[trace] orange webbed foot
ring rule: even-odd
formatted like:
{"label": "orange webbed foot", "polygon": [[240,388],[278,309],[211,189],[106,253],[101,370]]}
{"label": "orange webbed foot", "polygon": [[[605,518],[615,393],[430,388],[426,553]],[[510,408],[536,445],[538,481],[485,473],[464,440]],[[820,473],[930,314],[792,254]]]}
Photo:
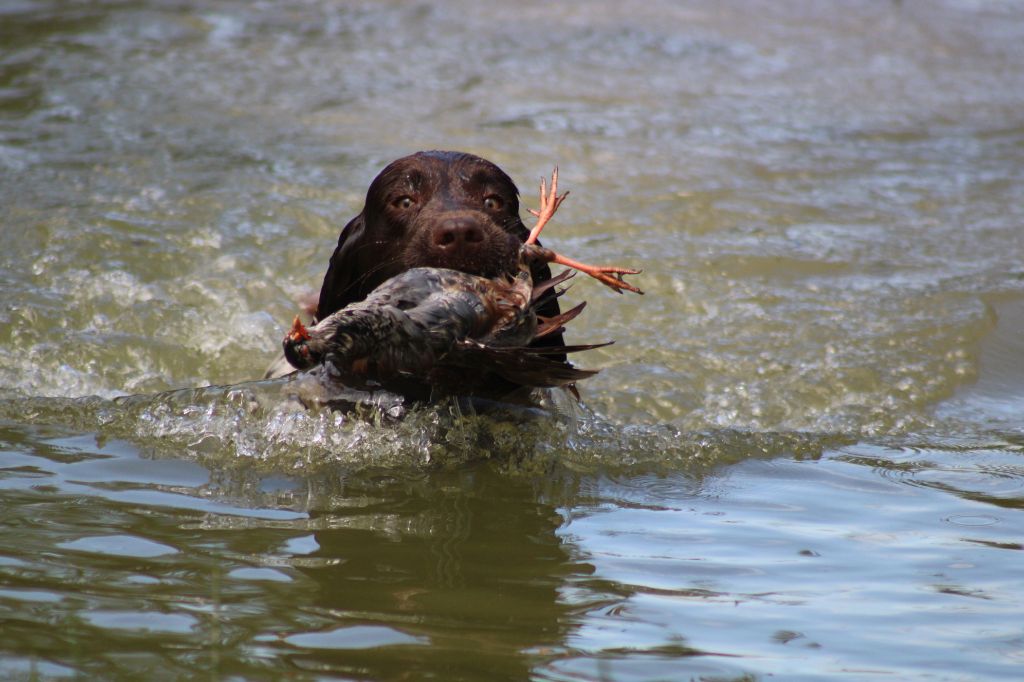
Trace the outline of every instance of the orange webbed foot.
{"label": "orange webbed foot", "polygon": [[643,270],[613,266],[606,266],[592,265],[573,260],[556,253],[555,252],[553,262],[575,269],[592,277],[619,293],[627,291],[643,295],[643,291],[624,280],[624,275],[631,275],[640,274]]}
{"label": "orange webbed foot", "polygon": [[558,195],[558,170],[556,166],[552,172],[550,190],[548,190],[546,180],[542,178],[540,186],[539,210],[529,209],[529,212],[537,218],[537,222],[531,231],[524,245],[532,247],[530,252],[535,257],[543,258],[548,261],[564,265],[589,275],[619,293],[626,291],[643,294],[640,289],[624,280],[625,275],[639,274],[642,270],[612,266],[596,266],[573,260],[548,249],[534,247],[541,232],[568,195],[568,192]]}

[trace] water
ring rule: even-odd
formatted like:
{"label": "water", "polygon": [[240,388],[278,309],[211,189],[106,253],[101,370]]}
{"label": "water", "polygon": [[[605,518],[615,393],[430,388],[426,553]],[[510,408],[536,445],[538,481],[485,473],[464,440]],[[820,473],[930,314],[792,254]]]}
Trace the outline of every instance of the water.
{"label": "water", "polygon": [[[517,3],[512,5],[296,2],[62,3],[28,0],[0,7],[0,672],[9,679],[396,679],[485,680],[866,679],[999,680],[1019,678],[1024,660],[1020,571],[1024,532],[1024,12],[1014,3],[960,1],[860,3]],[[536,181],[557,163],[570,197],[547,232],[547,243],[574,258],[641,266],[645,298],[624,298],[580,280],[567,297],[590,304],[571,329],[570,342],[617,341],[580,359],[602,373],[583,384],[584,406],[539,417],[478,415],[452,404],[396,416],[388,403],[353,416],[301,408],[292,397],[309,389],[293,381],[253,381],[271,359],[301,294],[318,286],[341,225],[359,210],[367,183],[388,160],[429,147],[467,150],[494,160],[513,176],[532,206]]]}

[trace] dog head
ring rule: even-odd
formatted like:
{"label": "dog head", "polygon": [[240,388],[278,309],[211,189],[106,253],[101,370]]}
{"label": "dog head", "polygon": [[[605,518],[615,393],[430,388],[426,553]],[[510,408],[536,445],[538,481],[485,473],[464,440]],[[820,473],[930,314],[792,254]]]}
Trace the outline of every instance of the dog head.
{"label": "dog head", "polygon": [[[401,158],[388,165],[371,183],[362,212],[343,229],[321,289],[317,313],[318,320],[353,302],[361,300],[386,280],[413,267],[441,267],[489,277],[516,272],[519,247],[529,233],[519,217],[518,190],[510,177],[494,164],[474,155],[456,152],[430,151]],[[542,263],[533,274],[536,280],[550,278],[550,270]]]}

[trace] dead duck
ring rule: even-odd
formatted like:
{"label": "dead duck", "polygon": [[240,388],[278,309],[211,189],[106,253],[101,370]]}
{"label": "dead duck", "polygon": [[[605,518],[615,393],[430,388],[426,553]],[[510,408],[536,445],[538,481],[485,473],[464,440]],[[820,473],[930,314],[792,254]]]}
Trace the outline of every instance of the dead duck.
{"label": "dead duck", "polygon": [[[328,375],[346,386],[369,391],[383,389],[417,400],[431,400],[447,395],[474,395],[507,400],[502,387],[549,388],[567,385],[575,394],[574,383],[596,372],[572,366],[565,355],[606,345],[543,346],[533,342],[564,330],[564,326],[582,312],[585,303],[550,318],[537,315],[537,303],[549,289],[561,296],[558,286],[578,271],[587,273],[616,291],[642,292],[623,278],[640,270],[610,266],[594,266],[570,259],[536,244],[539,234],[569,193],[557,195],[557,168],[552,175],[550,192],[542,180],[539,210],[530,211],[538,220],[520,249],[516,274],[488,278],[446,268],[423,267],[410,269],[384,282],[361,301],[349,305],[306,329],[297,317],[282,344],[289,364],[303,371],[323,363]],[[541,282],[533,282],[530,266],[538,262],[562,264],[572,269]]]}

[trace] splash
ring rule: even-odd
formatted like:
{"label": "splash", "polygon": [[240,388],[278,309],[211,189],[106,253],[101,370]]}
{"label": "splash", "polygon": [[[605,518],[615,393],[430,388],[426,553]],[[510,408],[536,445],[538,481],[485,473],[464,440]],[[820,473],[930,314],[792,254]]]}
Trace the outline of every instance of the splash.
{"label": "splash", "polygon": [[375,469],[394,471],[427,470],[489,460],[512,472],[541,475],[557,467],[581,472],[668,471],[695,472],[752,457],[772,457],[782,452],[814,458],[839,438],[797,433],[758,433],[735,430],[684,432],[670,425],[619,424],[602,417],[561,391],[546,392],[536,408],[484,401],[448,400],[436,404],[408,407],[394,394],[328,389],[315,371],[278,379],[113,398],[93,396],[77,398],[32,397],[10,392],[0,396],[0,420],[58,424],[97,434],[97,440],[122,439],[136,444],[145,456],[191,459],[216,472],[240,467],[303,476],[327,470],[352,471]]}

